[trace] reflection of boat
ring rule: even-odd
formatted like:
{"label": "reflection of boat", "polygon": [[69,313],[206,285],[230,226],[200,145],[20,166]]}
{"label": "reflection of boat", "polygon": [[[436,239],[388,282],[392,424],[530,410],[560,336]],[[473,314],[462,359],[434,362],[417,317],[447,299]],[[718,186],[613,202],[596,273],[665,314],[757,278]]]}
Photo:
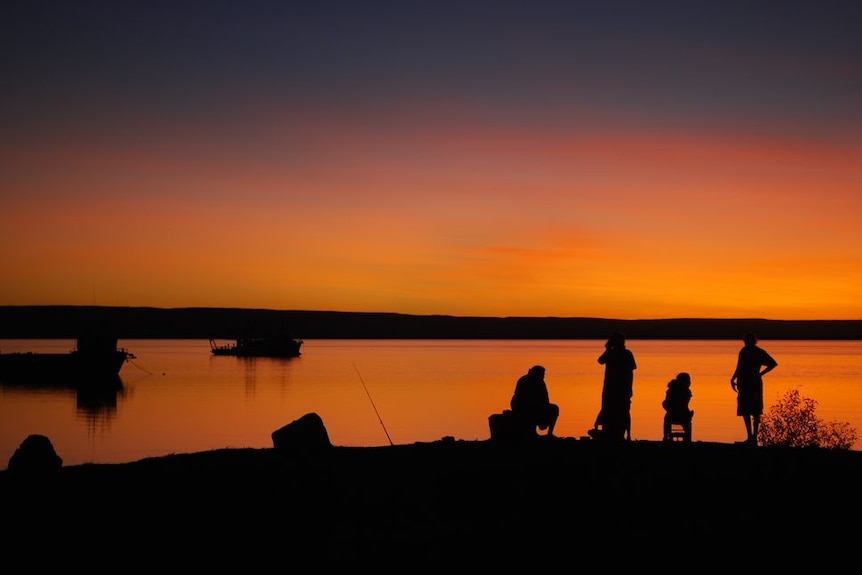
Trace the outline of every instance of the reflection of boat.
{"label": "reflection of boat", "polygon": [[25,392],[46,393],[59,396],[74,395],[78,412],[88,414],[96,414],[107,411],[112,412],[116,410],[119,396],[124,394],[125,387],[119,375],[102,377],[72,376],[46,376],[38,378],[32,376],[25,378],[6,377],[0,378],[0,388],[8,392]]}
{"label": "reflection of boat", "polygon": [[223,356],[250,357],[264,357],[287,358],[301,355],[300,349],[304,341],[290,337],[282,336],[256,336],[236,338],[235,343],[219,345],[214,340],[210,340],[212,355]]}
{"label": "reflection of boat", "polygon": [[0,353],[0,379],[11,381],[45,381],[49,379],[60,379],[72,381],[116,381],[120,370],[124,363],[135,356],[123,348],[117,348],[117,338],[109,337],[82,337],[77,339],[76,349],[65,353],[48,353],[22,352]]}

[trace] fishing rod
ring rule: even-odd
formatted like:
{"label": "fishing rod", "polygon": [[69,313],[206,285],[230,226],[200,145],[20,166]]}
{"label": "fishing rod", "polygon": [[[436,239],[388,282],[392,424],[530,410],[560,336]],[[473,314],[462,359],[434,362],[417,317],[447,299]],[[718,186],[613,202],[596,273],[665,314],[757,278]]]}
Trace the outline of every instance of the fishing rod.
{"label": "fishing rod", "polygon": [[389,441],[390,445],[394,445],[382,420],[374,402],[360,373],[357,366],[353,363],[355,369],[365,391],[369,399],[387,438]]}

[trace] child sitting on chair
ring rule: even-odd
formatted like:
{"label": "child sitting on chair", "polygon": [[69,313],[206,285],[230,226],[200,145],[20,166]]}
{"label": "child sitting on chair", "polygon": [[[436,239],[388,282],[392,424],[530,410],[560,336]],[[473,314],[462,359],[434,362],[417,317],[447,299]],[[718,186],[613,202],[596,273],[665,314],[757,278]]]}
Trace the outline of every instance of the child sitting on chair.
{"label": "child sitting on chair", "polygon": [[667,384],[666,396],[661,405],[665,410],[663,435],[664,441],[670,441],[672,423],[680,424],[683,428],[685,441],[691,441],[691,428],[694,411],[689,408],[689,403],[692,397],[690,375],[683,371]]}

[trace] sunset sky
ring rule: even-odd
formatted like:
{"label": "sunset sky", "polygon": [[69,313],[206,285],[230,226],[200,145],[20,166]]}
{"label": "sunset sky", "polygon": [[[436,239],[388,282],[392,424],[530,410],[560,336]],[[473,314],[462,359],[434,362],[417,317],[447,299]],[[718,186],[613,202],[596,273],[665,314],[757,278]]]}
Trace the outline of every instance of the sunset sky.
{"label": "sunset sky", "polygon": [[583,316],[627,319],[691,317],[794,319],[862,319],[862,1],[391,1],[198,1],[13,1],[0,18],[2,82],[0,93],[0,305],[198,306],[490,316]]}

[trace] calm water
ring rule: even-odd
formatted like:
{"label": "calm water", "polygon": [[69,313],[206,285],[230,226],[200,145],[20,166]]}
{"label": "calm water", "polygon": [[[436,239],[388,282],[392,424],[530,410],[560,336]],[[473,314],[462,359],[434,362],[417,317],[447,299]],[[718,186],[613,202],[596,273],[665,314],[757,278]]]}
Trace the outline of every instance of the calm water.
{"label": "calm water", "polygon": [[[591,427],[599,407],[603,368],[596,361],[605,341],[395,340],[305,340],[302,357],[286,360],[212,357],[207,340],[120,340],[137,357],[121,369],[122,390],[99,397],[86,397],[69,388],[34,389],[0,384],[0,469],[5,469],[9,458],[27,434],[38,433],[49,436],[66,464],[127,462],[147,457],[231,447],[271,447],[271,432],[310,411],[321,415],[334,445],[372,446],[432,441],[448,436],[466,440],[489,439],[488,416],[507,408],[516,379],[535,363],[544,364],[552,400],[562,408],[556,435],[580,438]],[[745,438],[742,420],[735,415],[735,396],[728,382],[742,341],[633,341],[628,342],[638,361],[632,410],[634,440],[660,440],[663,412],[660,404],[668,381],[680,370],[692,373],[693,441],[734,442]],[[825,421],[846,421],[862,433],[862,342],[761,341],[780,366],[765,378],[766,408],[791,388],[817,401],[817,414]],[[0,351],[69,351],[75,343],[67,340],[0,340]]]}

